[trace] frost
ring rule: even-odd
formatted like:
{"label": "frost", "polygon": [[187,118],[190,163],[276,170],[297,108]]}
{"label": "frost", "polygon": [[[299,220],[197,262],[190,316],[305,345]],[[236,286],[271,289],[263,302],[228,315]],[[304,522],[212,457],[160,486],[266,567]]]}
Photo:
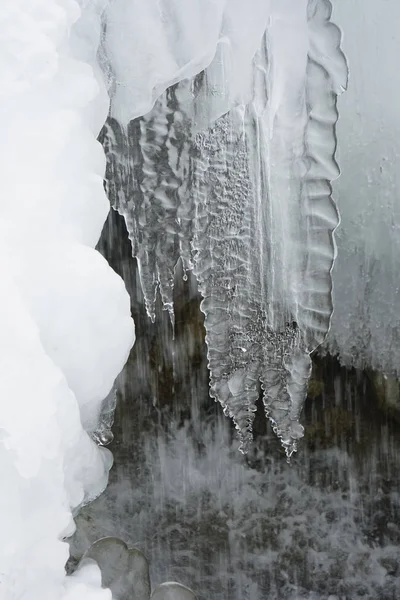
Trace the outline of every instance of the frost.
{"label": "frost", "polygon": [[[213,94],[212,80],[215,75],[213,63],[194,78],[181,81],[162,94],[150,112],[130,122],[127,129],[115,119],[109,119],[101,135],[107,158],[107,185],[111,203],[124,217],[137,261],[148,314],[154,320],[157,288],[173,322],[173,293],[174,269],[179,256],[185,271],[192,268],[199,282],[206,325],[211,392],[235,423],[245,452],[251,440],[252,424],[261,381],[266,412],[289,457],[303,433],[299,420],[306,393],[310,366],[309,354],[325,339],[332,312],[331,273],[335,252],[332,234],[339,220],[331,195],[331,181],[340,174],[334,158],[335,149],[336,97],[347,85],[347,65],[339,47],[340,33],[330,21],[331,5],[327,1],[301,1],[294,7],[292,2],[270,3],[268,24],[250,68],[251,85],[243,84],[243,97],[225,95],[229,83]],[[222,71],[226,65],[226,81],[230,81],[228,56],[218,55]]]}

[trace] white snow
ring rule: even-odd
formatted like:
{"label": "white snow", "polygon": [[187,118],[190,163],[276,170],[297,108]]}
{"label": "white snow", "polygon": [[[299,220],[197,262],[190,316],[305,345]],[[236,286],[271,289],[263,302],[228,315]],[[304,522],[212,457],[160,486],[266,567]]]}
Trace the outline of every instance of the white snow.
{"label": "white snow", "polygon": [[[264,387],[266,412],[290,456],[303,430],[298,421],[306,391],[310,353],[326,335],[331,315],[331,271],[334,255],[332,232],[338,221],[329,183],[338,173],[335,152],[336,95],[346,86],[346,70],[337,29],[330,24],[330,2],[322,0],[194,0],[3,0],[0,10],[0,169],[2,197],[0,207],[0,275],[3,288],[0,300],[1,367],[0,456],[2,478],[7,482],[0,497],[0,581],[6,600],[111,598],[111,592],[102,589],[98,568],[88,564],[68,579],[63,569],[69,552],[63,538],[73,531],[72,511],[103,491],[111,463],[111,453],[96,446],[88,434],[95,435],[101,407],[135,340],[129,300],[123,283],[94,249],[110,207],[102,186],[106,159],[96,138],[107,117],[111,96],[111,113],[125,128],[130,120],[150,111],[161,94],[172,84],[192,78],[205,68],[203,89],[195,99],[191,81],[182,85],[185,108],[193,100],[192,114],[177,110],[171,137],[169,128],[173,110],[165,100],[142,126],[143,161],[147,170],[142,191],[152,197],[154,181],[158,188],[154,196],[170,221],[169,242],[175,236],[176,208],[190,221],[182,206],[187,190],[180,179],[187,176],[173,143],[182,144],[189,162],[189,142],[182,133],[181,123],[189,116],[198,160],[193,170],[198,186],[193,195],[195,269],[204,298],[212,389],[248,442],[260,378]],[[169,147],[168,175],[160,182],[157,165],[159,145]],[[169,196],[179,187],[181,205],[176,207]],[[241,352],[231,352],[230,344],[235,335]],[[156,281],[149,271],[150,289]]]}
{"label": "white snow", "polygon": [[110,94],[112,99],[112,115],[125,126],[134,118],[147,113],[167,87],[182,80],[191,78],[212,63],[209,74],[215,87],[206,101],[210,107],[211,119],[215,119],[226,111],[245,94],[250,94],[251,62],[268,22],[271,0],[249,0],[245,3],[240,0],[145,0],[116,0],[110,3],[106,15],[107,31],[105,45],[108,69]]}
{"label": "white snow", "polygon": [[[105,487],[112,458],[108,450],[97,447],[85,430],[94,430],[102,399],[107,395],[124,363],[134,339],[133,323],[130,317],[130,302],[123,283],[94,249],[110,206],[103,190],[104,156],[96,137],[107,115],[108,104],[104,86],[100,87],[90,65],[79,61],[79,32],[69,38],[73,24],[80,16],[80,5],[72,0],[5,0],[0,7],[0,111],[2,126],[0,145],[0,167],[2,186],[0,209],[0,270],[1,274],[0,319],[1,354],[0,359],[0,470],[3,484],[0,499],[0,588],[4,600],[112,598],[109,591],[100,589],[99,574],[83,572],[72,578],[66,578],[64,569],[69,547],[63,540],[74,528],[71,511],[97,496]],[[92,39],[94,56],[97,41]],[[73,57],[70,45],[75,45]]]}

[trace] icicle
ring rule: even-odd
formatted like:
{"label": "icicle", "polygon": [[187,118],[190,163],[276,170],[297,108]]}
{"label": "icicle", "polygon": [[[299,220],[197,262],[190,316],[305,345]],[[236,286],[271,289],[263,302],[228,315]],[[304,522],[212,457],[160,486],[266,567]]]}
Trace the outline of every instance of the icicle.
{"label": "icicle", "polygon": [[[299,420],[306,394],[310,367],[310,353],[322,342],[328,330],[332,311],[331,270],[334,258],[333,232],[339,219],[331,195],[330,181],[339,174],[334,158],[335,147],[336,97],[346,86],[347,68],[339,48],[340,34],[329,21],[331,8],[327,0],[287,0],[271,4],[269,24],[254,60],[248,103],[231,108],[235,101],[226,94],[225,76],[229,77],[229,53],[224,55],[222,43],[217,53],[219,60],[193,79],[182,81],[163,95],[147,115],[130,123],[127,138],[120,140],[109,154],[108,176],[117,180],[111,201],[124,217],[138,262],[148,313],[154,319],[155,293],[159,285],[164,307],[173,315],[172,294],[174,267],[180,251],[185,268],[192,268],[198,279],[205,321],[212,394],[236,424],[241,440],[241,449],[245,452],[251,439],[255,407],[261,381],[266,413],[289,458],[303,433]],[[223,108],[230,110],[222,117]]]}
{"label": "icicle", "polygon": [[[69,0],[5,0],[0,6],[0,114],[3,125],[0,142],[2,194],[0,205],[0,267],[2,286],[0,320],[2,347],[0,366],[0,395],[2,399],[0,458],[3,483],[0,504],[0,597],[9,600],[24,598],[57,598],[61,600],[110,600],[111,593],[101,589],[98,568],[71,578],[64,575],[69,545],[64,541],[74,530],[72,513],[101,493],[106,485],[113,458],[108,450],[97,446],[86,432],[96,429],[102,401],[125,362],[135,337],[129,298],[123,283],[94,248],[110,207],[103,189],[105,157],[96,137],[107,114],[108,100],[104,87],[97,80],[91,67],[99,41],[101,3]],[[79,8],[89,3],[84,18]]]}
{"label": "icicle", "polygon": [[346,86],[347,70],[345,60],[339,49],[340,34],[330,22],[330,2],[312,1],[297,3],[295,10],[290,1],[280,3],[267,32],[266,60],[259,56],[256,61],[256,73],[264,75],[263,87],[267,94],[267,101],[260,104],[260,94],[255,97],[254,109],[257,114],[258,144],[254,159],[255,166],[260,152],[259,167],[254,187],[261,194],[260,209],[265,229],[260,254],[269,258],[263,265],[265,282],[265,304],[267,328],[272,332],[264,345],[264,371],[262,376],[265,410],[288,455],[293,453],[303,429],[298,422],[306,395],[310,366],[309,354],[323,341],[328,330],[332,312],[331,273],[335,251],[332,236],[338,221],[337,211],[331,197],[330,181],[340,174],[334,159],[335,146],[336,96]]}

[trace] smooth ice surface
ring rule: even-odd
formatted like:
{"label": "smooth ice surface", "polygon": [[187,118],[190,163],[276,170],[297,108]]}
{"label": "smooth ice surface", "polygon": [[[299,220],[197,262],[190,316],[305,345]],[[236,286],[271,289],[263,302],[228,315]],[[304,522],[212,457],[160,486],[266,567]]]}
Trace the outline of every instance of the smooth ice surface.
{"label": "smooth ice surface", "polygon": [[215,56],[214,71],[215,87],[212,93],[231,103],[240,101],[244,91],[248,94],[251,69],[251,62],[266,27],[269,16],[270,0],[249,0],[245,5],[239,0],[113,0],[104,15],[105,29],[103,68],[108,76],[111,99],[111,114],[125,126],[133,119],[148,112],[158,97],[171,85],[196,75],[211,64]]}
{"label": "smooth ice surface", "polygon": [[[109,208],[103,188],[104,154],[95,138],[107,114],[107,99],[104,86],[100,87],[90,65],[80,60],[79,32],[70,36],[73,24],[80,17],[80,4],[72,0],[6,0],[0,7],[0,114],[3,125],[0,146],[2,197],[0,208],[0,266],[2,287],[0,318],[1,355],[0,468],[3,483],[0,501],[0,573],[1,597],[6,600],[69,599],[111,599],[110,591],[100,589],[98,568],[80,571],[72,578],[66,580],[64,566],[68,557],[68,547],[64,540],[75,529],[71,513],[100,494],[106,485],[112,458],[108,450],[98,448],[87,432],[95,435],[103,398],[108,394],[127,357],[134,338],[129,299],[122,282],[94,249]],[[83,53],[82,58],[92,61],[99,39],[91,34],[92,52]]]}
{"label": "smooth ice surface", "polygon": [[181,584],[174,582],[166,582],[157,586],[151,592],[151,587],[148,561],[143,553],[138,548],[128,548],[124,541],[115,537],[106,537],[95,541],[83,556],[78,565],[77,572],[89,567],[95,563],[100,567],[102,586],[111,589],[113,600],[197,600],[193,591]]}
{"label": "smooth ice surface", "polygon": [[[249,445],[260,380],[264,393],[265,410],[290,457],[303,431],[299,419],[305,397],[310,367],[309,354],[323,341],[329,327],[332,310],[331,273],[335,252],[332,236],[339,219],[331,195],[331,181],[340,174],[334,156],[336,146],[335,125],[337,119],[336,98],[347,86],[347,66],[340,48],[340,31],[330,22],[331,4],[326,0],[293,2],[269,3],[267,24],[242,89],[242,103],[226,102],[227,96],[213,91],[209,68],[190,80],[184,80],[162,94],[150,112],[130,122],[127,128],[115,118],[109,119],[101,135],[107,158],[107,187],[112,206],[124,216],[139,269],[148,315],[154,320],[157,289],[174,322],[173,289],[175,265],[180,256],[185,270],[193,269],[199,283],[206,328],[212,394],[236,424],[244,451]],[[221,54],[221,89],[230,85],[229,57]]]}
{"label": "smooth ice surface", "polygon": [[400,249],[399,229],[400,225],[400,156],[398,99],[400,92],[400,75],[395,63],[400,51],[400,37],[399,30],[400,6],[396,0],[386,0],[377,8],[375,2],[358,0],[350,4],[344,0],[336,0],[334,4],[334,18],[344,31],[344,48],[349,60],[350,74],[349,91],[339,101],[338,154],[342,174],[333,191],[341,214],[341,225],[337,232],[338,255],[334,271],[334,312],[331,331],[326,346],[328,350],[339,355],[344,365],[373,368],[391,374],[399,374],[400,356],[400,294],[398,264]]}

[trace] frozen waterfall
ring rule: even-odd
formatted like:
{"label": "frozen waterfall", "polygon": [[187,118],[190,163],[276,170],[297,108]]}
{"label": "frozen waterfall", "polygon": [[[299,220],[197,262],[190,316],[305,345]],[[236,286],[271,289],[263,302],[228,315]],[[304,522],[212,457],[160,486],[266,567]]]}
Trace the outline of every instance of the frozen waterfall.
{"label": "frozen waterfall", "polygon": [[104,154],[96,138],[107,115],[108,99],[104,85],[97,79],[90,64],[94,62],[101,29],[99,18],[93,16],[83,38],[72,25],[80,19],[80,7],[75,1],[5,0],[0,9],[0,113],[2,118],[1,159],[2,198],[0,215],[1,245],[1,296],[0,457],[2,488],[0,499],[0,597],[5,600],[111,598],[110,591],[100,589],[100,571],[89,567],[66,579],[64,567],[70,551],[65,538],[74,532],[73,513],[104,490],[112,460],[111,452],[94,444],[103,402],[127,358],[135,336],[128,297],[122,281],[94,248],[110,206],[103,190]]}
{"label": "frozen waterfall", "polygon": [[[144,553],[109,534],[81,552],[73,573],[66,575],[70,539],[79,511],[105,491],[113,458],[106,446],[111,440],[118,380],[136,338],[127,285],[96,249],[110,206],[125,223],[137,267],[149,326],[156,327],[161,305],[174,337],[179,328],[175,298],[178,277],[189,288],[195,279],[204,323],[210,395],[235,425],[243,455],[251,449],[259,400],[289,462],[305,430],[300,422],[309,383],[313,353],[337,355],[344,366],[379,370],[381,376],[395,382],[399,372],[398,286],[395,257],[399,246],[397,106],[388,112],[382,108],[382,92],[397,98],[400,84],[390,59],[398,50],[392,0],[378,10],[360,0],[351,11],[344,0],[336,0],[334,19],[330,0],[3,0],[0,10],[0,95],[1,135],[0,274],[1,278],[0,461],[3,486],[0,496],[0,598],[6,600],[127,600],[128,590],[135,589],[135,600],[196,600],[193,592],[182,584],[167,582],[153,586]],[[227,448],[220,461],[210,465],[191,439],[186,451],[195,473],[179,496],[204,494],[205,485],[196,469],[212,471],[214,487],[228,462],[230,480],[224,483],[225,494],[233,494],[238,479],[259,508],[251,477],[240,462],[230,463],[227,424],[215,426]],[[145,441],[147,452],[157,454],[160,466],[151,487],[158,502],[181,506],[169,471],[187,434],[187,423],[171,443]],[[337,100],[347,87],[348,72],[339,26],[346,32],[344,47],[357,74],[347,100]],[[376,34],[369,21],[381,32],[389,28],[383,56],[366,41]],[[204,445],[220,446],[207,428]],[[339,162],[347,167],[338,184],[337,141]],[[363,36],[358,36],[357,12],[361,17]],[[144,463],[149,472],[153,469],[147,455]],[[120,498],[111,490],[113,505]],[[367,95],[363,80],[371,82]],[[199,438],[199,423],[192,425]]]}

